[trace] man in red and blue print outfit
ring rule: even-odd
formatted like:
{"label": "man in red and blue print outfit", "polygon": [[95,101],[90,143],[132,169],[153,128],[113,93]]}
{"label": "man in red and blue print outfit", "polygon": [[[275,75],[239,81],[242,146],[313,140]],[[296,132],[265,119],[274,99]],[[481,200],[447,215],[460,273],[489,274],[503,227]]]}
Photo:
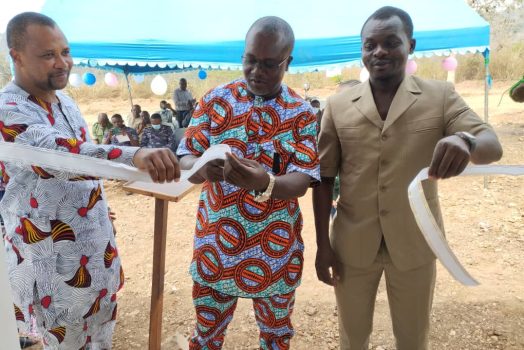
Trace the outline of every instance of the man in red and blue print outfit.
{"label": "man in red and blue print outfit", "polygon": [[181,158],[181,168],[189,169],[210,145],[228,144],[232,150],[225,161],[214,161],[209,163],[190,179],[193,183],[203,183],[197,216],[193,259],[190,270],[194,282],[193,295],[197,318],[197,323],[190,342],[190,349],[221,349],[226,329],[232,318],[239,297],[252,299],[256,320],[260,329],[260,349],[288,349],[294,332],[290,320],[293,307],[295,290],[300,282],[303,264],[302,218],[297,198],[305,194],[311,182],[319,180],[319,168],[316,143],[316,118],[310,105],[291,89],[281,83],[291,61],[294,38],[290,25],[278,17],[264,17],[253,23],[246,36],[245,50],[242,58],[244,77],[213,89],[201,99],[177,152]]}

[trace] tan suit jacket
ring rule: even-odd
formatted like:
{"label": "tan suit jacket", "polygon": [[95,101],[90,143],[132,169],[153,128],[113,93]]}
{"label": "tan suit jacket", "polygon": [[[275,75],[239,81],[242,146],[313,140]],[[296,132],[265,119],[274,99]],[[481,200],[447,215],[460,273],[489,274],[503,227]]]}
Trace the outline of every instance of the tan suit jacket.
{"label": "tan suit jacket", "polygon": [[[440,139],[460,131],[467,131],[473,134],[489,128],[466,104],[449,83],[425,80],[409,76],[400,85],[392,103],[385,121],[381,120],[376,107],[369,83],[365,82],[330,97],[323,116],[319,141],[321,176],[328,177],[340,176],[340,196],[337,215],[334,220],[331,232],[331,242],[340,262],[362,268],[374,263],[383,236],[393,263],[399,270],[408,270],[433,261],[434,256],[419,230],[409,205],[407,194],[408,184],[422,168],[429,166],[435,146]],[[427,181],[424,186],[425,193],[432,211],[442,228],[442,219],[439,206],[436,181]]]}

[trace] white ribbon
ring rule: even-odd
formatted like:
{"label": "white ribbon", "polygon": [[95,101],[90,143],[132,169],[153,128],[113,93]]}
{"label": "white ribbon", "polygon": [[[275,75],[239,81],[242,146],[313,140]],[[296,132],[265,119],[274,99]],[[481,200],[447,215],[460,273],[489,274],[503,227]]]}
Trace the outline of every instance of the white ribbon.
{"label": "white ribbon", "polygon": [[[131,181],[152,182],[148,173],[127,165],[103,159],[82,155],[41,148],[20,144],[4,142],[0,142],[0,160],[28,166],[37,166],[81,175],[85,175],[111,179]],[[181,182],[188,179],[205,164],[210,161],[216,159],[225,159],[225,152],[231,152],[230,146],[223,144],[212,146],[206,150],[190,170],[181,170]],[[173,182],[159,185],[172,187],[181,184]]]}
{"label": "white ribbon", "polygon": [[[225,152],[231,152],[230,146],[221,144],[210,147],[195,163],[191,170],[182,170],[180,181],[161,184],[153,183],[148,173],[133,167],[107,160],[81,155],[13,143],[0,142],[0,160],[28,166],[35,166],[82,175],[94,176],[104,178],[131,181],[141,187],[147,186],[156,190],[171,195],[179,195],[193,185],[187,180],[206,163],[215,159],[225,159]],[[0,246],[0,326],[0,339],[5,349],[20,349],[19,343],[6,265],[4,248]]]}
{"label": "white ribbon", "polygon": [[[479,284],[468,272],[463,266],[450,248],[431,211],[425,197],[421,181],[428,180],[428,168],[423,168],[412,181],[408,188],[408,196],[411,208],[417,223],[425,239],[432,251],[454,278],[463,284],[469,286],[475,286]],[[477,175],[524,175],[524,166],[520,165],[483,165],[479,166],[468,166],[460,176]]]}

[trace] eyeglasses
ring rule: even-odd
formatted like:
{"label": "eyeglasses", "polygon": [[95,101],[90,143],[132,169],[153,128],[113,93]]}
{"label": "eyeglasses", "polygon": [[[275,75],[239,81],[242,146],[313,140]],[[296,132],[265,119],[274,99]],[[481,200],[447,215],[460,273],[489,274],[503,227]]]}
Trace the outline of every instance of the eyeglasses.
{"label": "eyeglasses", "polygon": [[242,64],[245,66],[253,68],[257,65],[258,67],[268,71],[273,71],[279,69],[291,56],[286,57],[284,60],[279,63],[272,60],[256,60],[255,58],[251,57],[241,56],[242,60]]}

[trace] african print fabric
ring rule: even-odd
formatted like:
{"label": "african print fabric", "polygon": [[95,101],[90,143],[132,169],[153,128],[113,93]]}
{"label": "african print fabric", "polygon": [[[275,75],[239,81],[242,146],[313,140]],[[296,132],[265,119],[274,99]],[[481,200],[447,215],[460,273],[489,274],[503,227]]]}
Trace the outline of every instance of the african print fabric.
{"label": "african print fabric", "polygon": [[[238,297],[223,294],[211,288],[195,283],[193,287],[193,301],[195,305],[197,316],[197,323],[189,345],[190,350],[199,350],[208,349],[213,350],[222,348],[227,328],[233,317],[237,305]],[[294,334],[291,319],[295,298],[295,291],[286,294],[260,298],[253,298],[253,306],[257,323],[260,329],[259,339],[261,350],[282,350],[290,348],[290,341]]]}
{"label": "african print fabric", "polygon": [[[302,219],[297,199],[285,200],[270,199],[263,203],[254,202],[254,193],[224,182],[209,183],[205,182],[200,196],[195,235],[193,260],[190,269],[194,281],[226,294],[244,297],[261,297],[288,293],[294,290],[300,282],[303,262]],[[301,172],[316,180],[320,179],[316,143],[316,119],[309,104],[285,85],[275,98],[268,100],[248,94],[244,80],[237,80],[212,90],[203,97],[194,113],[184,138],[180,143],[177,154],[181,156],[190,154],[199,156],[212,145],[226,143],[237,156],[258,161],[268,171],[278,176],[293,172]]]}
{"label": "african print fabric", "polygon": [[[31,319],[36,318],[37,330],[43,339],[45,349],[109,349],[117,311],[116,294],[123,284],[123,276],[102,182],[95,178],[9,162],[1,163],[7,185],[4,197],[0,204],[0,212],[4,220],[6,233],[4,239],[9,276],[15,305],[14,309],[20,330],[29,332]],[[122,148],[109,145],[96,145],[90,141],[86,125],[73,101],[58,90],[59,103],[50,104],[29,95],[13,83],[9,83],[0,93],[0,142],[12,142],[113,160],[130,165],[137,148]]]}

